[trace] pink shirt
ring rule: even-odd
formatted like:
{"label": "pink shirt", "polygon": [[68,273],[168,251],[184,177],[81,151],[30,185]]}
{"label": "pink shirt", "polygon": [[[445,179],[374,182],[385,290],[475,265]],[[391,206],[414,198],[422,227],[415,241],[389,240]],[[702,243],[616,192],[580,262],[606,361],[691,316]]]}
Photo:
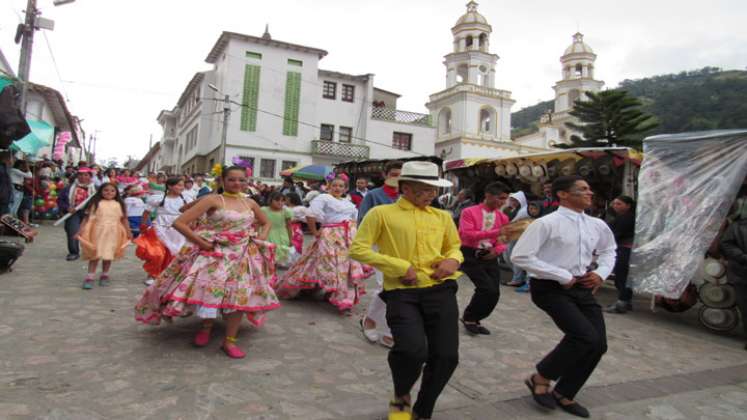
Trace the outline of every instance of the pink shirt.
{"label": "pink shirt", "polygon": [[480,248],[480,243],[484,241],[488,241],[496,253],[501,253],[506,250],[506,245],[497,240],[501,227],[509,223],[509,219],[504,213],[497,209],[493,211],[495,222],[491,230],[483,230],[484,223],[483,216],[484,212],[491,213],[484,204],[480,204],[463,209],[460,217],[459,226],[459,233],[461,240],[463,246],[476,249]]}

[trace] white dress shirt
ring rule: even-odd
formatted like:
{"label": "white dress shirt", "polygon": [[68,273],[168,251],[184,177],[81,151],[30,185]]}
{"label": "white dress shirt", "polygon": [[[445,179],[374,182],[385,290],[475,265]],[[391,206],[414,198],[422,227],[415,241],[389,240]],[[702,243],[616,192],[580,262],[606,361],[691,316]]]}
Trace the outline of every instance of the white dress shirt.
{"label": "white dress shirt", "polygon": [[599,219],[561,206],[558,210],[533,222],[521,236],[512,251],[511,261],[529,273],[530,277],[557,281],[561,284],[570,283],[574,277],[581,276],[587,273],[595,254],[598,267],[592,271],[605,280],[613,270],[616,257],[616,244],[613,234],[605,222]]}

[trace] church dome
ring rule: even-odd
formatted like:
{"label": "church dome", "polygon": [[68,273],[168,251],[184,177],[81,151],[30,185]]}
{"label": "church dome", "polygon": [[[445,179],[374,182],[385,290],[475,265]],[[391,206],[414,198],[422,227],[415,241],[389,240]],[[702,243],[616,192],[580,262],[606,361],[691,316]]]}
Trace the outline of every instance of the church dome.
{"label": "church dome", "polygon": [[573,43],[565,50],[564,55],[575,54],[594,54],[593,50],[583,40],[583,34],[579,32],[573,35]]}
{"label": "church dome", "polygon": [[467,12],[459,18],[455,25],[455,27],[462,25],[477,24],[488,25],[487,19],[477,11],[478,4],[474,1],[470,1],[467,5]]}

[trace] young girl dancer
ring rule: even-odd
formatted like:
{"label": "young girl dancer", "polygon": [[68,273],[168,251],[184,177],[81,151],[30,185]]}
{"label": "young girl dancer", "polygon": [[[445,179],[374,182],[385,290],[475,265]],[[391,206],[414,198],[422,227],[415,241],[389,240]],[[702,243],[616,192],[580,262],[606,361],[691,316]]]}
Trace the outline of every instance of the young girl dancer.
{"label": "young girl dancer", "polygon": [[[341,178],[334,178],[328,185],[329,193],[320,195],[313,200],[306,219],[311,232],[316,238],[313,244],[305,250],[302,256],[280,279],[275,288],[280,297],[289,298],[295,297],[302,289],[312,290],[317,289],[325,293],[327,300],[344,314],[348,314],[364,292],[363,280],[373,273],[372,269],[353,260],[348,255],[349,249],[356,232],[357,209],[353,203],[342,198],[347,183]],[[321,229],[317,231],[316,224],[317,219],[321,222]]]}
{"label": "young girl dancer", "polygon": [[[161,318],[183,317],[194,314],[203,319],[202,326],[194,338],[194,344],[199,347],[207,346],[214,320],[220,314],[226,320],[226,334],[221,348],[230,358],[242,358],[246,355],[235,343],[242,316],[245,314],[251,324],[258,326],[262,324],[267,311],[277,308],[279,304],[270,283],[275,275],[273,252],[273,245],[265,241],[269,233],[270,225],[266,217],[255,202],[241,194],[246,180],[244,168],[232,167],[222,172],[225,191],[221,194],[208,195],[201,199],[174,222],[175,226],[190,242],[152,286],[148,287],[136,308],[136,319],[144,323],[159,324]],[[194,222],[198,225],[194,230],[190,227]],[[255,225],[261,229],[258,233],[255,229]]]}
{"label": "young girl dancer", "polygon": [[276,261],[278,266],[287,268],[294,261],[294,251],[291,247],[291,243],[290,239],[292,235],[290,223],[293,215],[291,210],[284,207],[285,201],[285,197],[279,192],[274,192],[269,195],[267,206],[261,208],[265,215],[266,215],[272,226],[269,234],[268,241],[276,245],[275,252]]}
{"label": "young girl dancer", "polygon": [[[141,235],[135,241],[137,246],[136,255],[145,262],[143,268],[149,276],[145,283],[149,285],[153,283],[153,279],[159,275],[179,252],[186,240],[183,235],[172,226],[174,222],[181,214],[182,208],[189,202],[181,194],[185,185],[181,178],[175,177],[166,180],[166,194],[152,194],[148,199],[146,211],[142,214],[142,222],[140,228]],[[156,212],[156,216],[151,227],[147,227],[144,222],[148,221],[152,212]]]}
{"label": "young girl dancer", "polygon": [[304,234],[303,233],[303,224],[306,223],[307,208],[303,205],[302,200],[297,193],[286,193],[287,205],[293,213],[291,221],[291,242],[297,254],[301,255],[303,251]]}
{"label": "young girl dancer", "polygon": [[87,290],[92,288],[99,260],[102,260],[102,272],[99,278],[99,286],[109,286],[109,272],[112,260],[121,258],[126,247],[132,237],[127,223],[125,206],[116,187],[110,183],[106,183],[101,186],[88,205],[85,217],[77,237],[82,247],[84,259],[88,260],[88,272],[81,287]]}

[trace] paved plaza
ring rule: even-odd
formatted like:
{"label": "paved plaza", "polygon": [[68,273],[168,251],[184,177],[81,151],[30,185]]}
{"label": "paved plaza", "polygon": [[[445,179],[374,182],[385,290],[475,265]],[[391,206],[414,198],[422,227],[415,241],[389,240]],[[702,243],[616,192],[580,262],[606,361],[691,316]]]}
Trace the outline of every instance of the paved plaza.
{"label": "paved plaza", "polygon": [[[189,344],[199,321],[192,317],[156,327],[140,325],[133,320],[133,306],[143,290],[144,274],[131,248],[126,259],[112,265],[112,286],[85,291],[79,289],[85,270],[83,261],[67,262],[63,229],[43,225],[40,235],[10,273],[0,276],[0,419],[301,419],[308,420],[339,419],[370,420],[384,418],[391,387],[385,348],[366,343],[358,330],[358,320],[368,301],[366,296],[353,317],[340,317],[331,305],[311,300],[283,301],[283,307],[270,314],[266,326],[258,330],[244,324],[238,341],[249,356],[236,362],[219,351],[221,322],[209,347],[198,349]],[[647,300],[638,300],[635,313],[623,316],[606,316],[610,349],[579,398],[598,419],[747,419],[747,356],[741,336],[712,334],[698,325],[692,312],[679,315],[649,311]],[[460,365],[437,405],[436,420],[529,419],[571,418],[559,411],[549,415],[537,410],[528,398],[523,381],[537,360],[557,342],[561,335],[546,315],[532,305],[529,297],[504,287],[498,308],[484,324],[494,333],[487,337],[460,336]],[[473,288],[467,279],[460,283],[459,300],[463,308]],[[599,298],[604,304],[614,300],[614,289],[601,290]]]}

